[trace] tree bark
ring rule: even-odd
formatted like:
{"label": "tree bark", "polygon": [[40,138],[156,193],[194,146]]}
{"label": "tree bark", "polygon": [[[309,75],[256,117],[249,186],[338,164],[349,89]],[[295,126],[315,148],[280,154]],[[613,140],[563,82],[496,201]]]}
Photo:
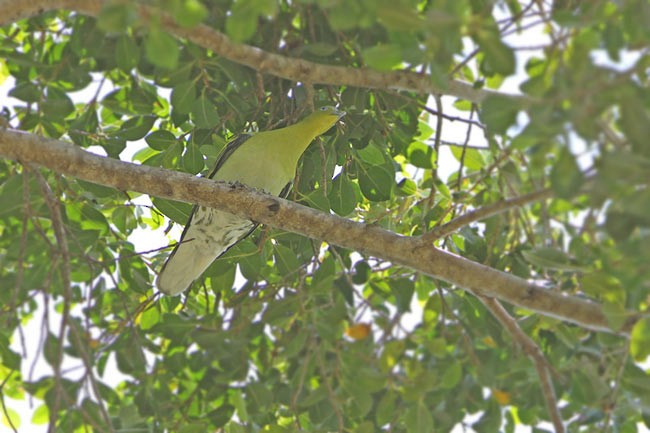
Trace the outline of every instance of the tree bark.
{"label": "tree bark", "polygon": [[0,155],[20,162],[40,165],[62,174],[126,191],[135,191],[155,196],[217,208],[281,229],[297,233],[405,266],[445,281],[472,293],[496,298],[529,310],[595,330],[627,335],[637,318],[631,315],[621,329],[612,329],[599,305],[589,301],[564,295],[557,290],[545,288],[520,278],[436,248],[429,242],[421,238],[406,237],[375,226],[365,224],[328,214],[238,185],[232,185],[165,169],[144,166],[95,155],[69,143],[9,129],[0,129]]}

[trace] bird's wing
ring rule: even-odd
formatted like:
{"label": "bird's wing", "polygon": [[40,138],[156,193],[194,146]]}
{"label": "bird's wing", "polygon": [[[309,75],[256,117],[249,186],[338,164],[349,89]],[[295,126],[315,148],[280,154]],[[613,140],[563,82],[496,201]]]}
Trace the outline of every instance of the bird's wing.
{"label": "bird's wing", "polygon": [[[241,134],[227,144],[218,157],[214,167],[206,178],[213,178],[219,169],[234,152],[239,147],[253,135],[248,134]],[[192,208],[189,218],[185,225],[179,241],[169,256],[168,260],[172,259],[171,258],[182,243],[198,207],[196,204]],[[239,240],[243,239],[251,233],[257,225],[245,236]]]}
{"label": "bird's wing", "polygon": [[[226,145],[217,158],[217,161],[208,175],[208,179],[212,179],[217,172],[230,156],[247,140],[253,136],[249,134],[241,134],[236,137]],[[180,239],[169,256],[170,260],[185,237],[187,230],[192,222],[192,218],[196,212],[198,206],[194,205],[191,212],[184,229]],[[258,226],[255,226],[245,237],[249,235]]]}
{"label": "bird's wing", "polygon": [[[209,178],[213,178],[229,157],[245,142],[253,135],[247,134],[241,134],[227,144],[226,146],[219,155],[215,165],[207,177]],[[161,269],[159,273],[162,274],[165,269],[183,243],[186,242],[185,238],[187,233],[191,226],[192,221],[197,211],[198,206],[194,205],[187,221],[185,225],[179,241],[178,241]],[[239,238],[236,243],[249,235],[254,231],[258,224],[255,224],[252,229]],[[227,250],[226,250],[219,256],[223,255]]]}
{"label": "bird's wing", "polygon": [[236,138],[229,142],[219,155],[215,165],[207,177],[208,178],[213,178],[218,171],[225,162],[235,151],[237,149],[253,135],[250,134],[240,134]]}
{"label": "bird's wing", "polygon": [[285,186],[281,191],[278,196],[281,198],[286,199],[291,188],[292,184],[292,182],[290,182],[285,185]]}

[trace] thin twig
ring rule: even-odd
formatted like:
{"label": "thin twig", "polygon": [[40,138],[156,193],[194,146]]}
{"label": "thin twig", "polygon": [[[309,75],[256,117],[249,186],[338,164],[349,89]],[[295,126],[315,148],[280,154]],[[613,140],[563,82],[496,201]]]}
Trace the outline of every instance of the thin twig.
{"label": "thin twig", "polygon": [[529,203],[546,199],[552,197],[552,190],[547,188],[524,195],[500,201],[488,206],[483,207],[469,212],[457,217],[445,224],[435,228],[420,238],[425,241],[434,241],[450,234],[461,228],[466,226],[472,223],[507,211],[513,208],[522,206]]}
{"label": "thin twig", "polygon": [[14,425],[5,403],[4,394],[2,391],[7,382],[10,380],[13,375],[14,371],[13,369],[2,382],[0,385],[0,403],[1,403],[4,416],[14,433],[18,433],[17,427]]}
{"label": "thin twig", "polygon": [[[72,336],[76,342],[89,379],[89,383],[98,402],[99,409],[110,432],[114,431],[111,425],[110,417],[101,397],[98,386],[93,373],[90,358],[85,349],[85,344],[74,326],[70,325],[70,307],[72,298],[70,257],[65,228],[60,208],[61,203],[54,194],[49,185],[38,169],[30,167],[38,183],[47,204],[61,257],[63,261],[62,266],[63,291],[64,305],[59,333],[59,351],[57,355],[57,361],[54,367],[55,371],[56,393],[60,396],[62,373],[61,368],[63,361],[63,350],[65,343],[66,329],[69,327]],[[50,424],[47,431],[54,431],[60,398],[56,400],[50,416]]]}
{"label": "thin twig", "polygon": [[323,380],[325,384],[328,396],[331,402],[335,415],[337,419],[339,433],[343,433],[345,426],[342,413],[341,414],[340,406],[335,393],[332,387],[330,379],[327,375],[328,370],[324,364],[323,355],[323,346],[319,344],[316,359],[319,365]]}
{"label": "thin twig", "polygon": [[50,423],[48,427],[48,433],[53,433],[56,429],[56,421],[63,392],[61,382],[62,376],[61,367],[63,360],[63,349],[65,345],[65,341],[66,331],[69,319],[70,307],[72,296],[70,274],[71,274],[70,259],[68,245],[60,209],[60,202],[55,198],[54,194],[46,180],[40,173],[37,168],[31,168],[31,166],[25,165],[25,169],[29,169],[34,175],[45,199],[50,215],[59,253],[63,262],[61,267],[63,283],[63,294],[64,302],[58,340],[59,344],[56,362],[54,366],[56,398],[50,412]]}
{"label": "thin twig", "polygon": [[565,428],[559,412],[558,401],[553,386],[551,376],[553,369],[548,363],[538,345],[527,335],[520,328],[516,321],[496,299],[479,295],[479,298],[486,307],[506,329],[528,357],[532,360],[540,379],[540,383],[547,408],[556,433],[565,433]]}
{"label": "thin twig", "polygon": [[[458,173],[457,186],[458,191],[461,191],[462,186],[463,174],[463,170],[465,166],[465,161],[467,150],[467,146],[469,142],[471,134],[472,129],[472,125],[473,124],[469,123],[467,128],[465,140],[463,144],[460,160],[460,166],[457,172]],[[469,120],[472,120],[477,107],[473,104],[469,116]]]}

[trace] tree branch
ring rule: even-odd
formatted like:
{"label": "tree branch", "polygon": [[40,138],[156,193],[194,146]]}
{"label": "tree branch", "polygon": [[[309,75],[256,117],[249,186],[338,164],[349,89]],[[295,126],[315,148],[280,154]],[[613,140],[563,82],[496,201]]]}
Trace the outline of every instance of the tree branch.
{"label": "tree branch", "polygon": [[566,431],[561,417],[557,399],[553,385],[551,375],[552,370],[538,345],[527,335],[523,331],[515,320],[501,304],[497,299],[481,296],[480,299],[483,303],[506,329],[528,357],[532,360],[540,379],[540,383],[545,402],[556,433],[563,433]]}
{"label": "tree branch", "polygon": [[409,267],[479,295],[495,297],[509,303],[591,329],[627,335],[638,317],[631,314],[621,329],[612,329],[598,304],[574,297],[565,296],[558,291],[549,290],[520,278],[432,247],[430,243],[417,238],[405,237],[378,227],[364,224],[328,214],[238,185],[227,184],[174,171],[134,164],[92,154],[68,143],[18,131],[0,129],[0,155],[25,163],[37,164],[63,174],[126,191],[130,190],[165,198],[217,208],[265,224],[358,251]]}
{"label": "tree branch", "polygon": [[420,237],[424,240],[431,242],[448,235],[472,223],[507,211],[513,208],[520,207],[531,202],[540,201],[552,197],[552,191],[549,187],[531,193],[497,202],[466,213],[460,216],[455,218],[443,225],[435,228]]}
{"label": "tree branch", "polygon": [[[445,89],[436,87],[428,74],[406,71],[381,72],[365,68],[354,68],[321,64],[271,53],[253,46],[233,42],[224,34],[206,25],[199,25],[192,28],[180,27],[172,17],[160,10],[143,4],[138,4],[137,8],[141,19],[146,23],[153,18],[159,21],[164,29],[180,38],[184,38],[223,57],[261,72],[290,80],[319,84],[408,91],[424,94],[441,94],[453,96],[479,104],[490,94],[505,94],[494,91],[474,88],[472,84],[458,80],[449,80]],[[52,10],[64,9],[76,11],[85,15],[98,16],[107,0],[25,0],[18,2],[11,0],[0,0],[0,26]],[[507,95],[515,99],[525,100],[525,96]]]}

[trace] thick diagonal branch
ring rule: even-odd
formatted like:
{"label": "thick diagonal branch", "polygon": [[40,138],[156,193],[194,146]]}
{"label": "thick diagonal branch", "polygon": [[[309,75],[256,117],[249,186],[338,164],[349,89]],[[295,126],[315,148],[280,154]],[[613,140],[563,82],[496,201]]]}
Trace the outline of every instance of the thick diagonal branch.
{"label": "thick diagonal branch", "polygon": [[142,166],[92,154],[68,143],[17,131],[0,129],[0,155],[19,161],[44,166],[62,174],[127,191],[131,190],[165,198],[188,202],[221,209],[265,224],[358,251],[389,261],[404,265],[477,294],[495,297],[509,303],[591,329],[627,335],[636,318],[631,316],[620,330],[611,329],[600,305],[543,288],[525,280],[435,248],[428,242],[400,235],[375,226],[367,225],[325,213],[239,186],[235,186],[164,169]]}

